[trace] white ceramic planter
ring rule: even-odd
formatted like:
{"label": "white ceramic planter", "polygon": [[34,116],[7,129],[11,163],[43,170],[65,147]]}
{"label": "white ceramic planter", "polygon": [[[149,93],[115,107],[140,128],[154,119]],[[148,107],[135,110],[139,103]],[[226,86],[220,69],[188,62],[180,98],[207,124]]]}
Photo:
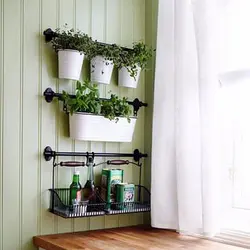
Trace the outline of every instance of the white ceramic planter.
{"label": "white ceramic planter", "polygon": [[59,72],[58,76],[62,79],[68,79],[79,80],[81,72],[84,56],[84,54],[79,52],[80,51],[72,50],[59,50],[58,53],[58,58]]}
{"label": "white ceramic planter", "polygon": [[123,68],[119,69],[118,76],[118,85],[124,87],[132,88],[136,88],[138,84],[139,79],[141,71],[141,67],[137,66],[137,76],[136,74],[135,78],[130,76],[130,74],[126,67],[121,67]]}
{"label": "white ceramic planter", "polygon": [[98,115],[94,115],[86,113],[80,113],[69,114],[70,137],[77,140],[94,141],[117,142],[132,142],[133,134],[136,122],[136,118],[131,118],[130,124],[126,118],[119,118],[119,121],[116,123],[113,119],[112,121],[102,116]]}
{"label": "white ceramic planter", "polygon": [[111,80],[112,73],[114,66],[113,61],[107,60],[105,60],[105,58],[101,56],[97,56],[91,59],[90,71],[91,69],[91,81],[94,82],[105,84],[109,84]]}

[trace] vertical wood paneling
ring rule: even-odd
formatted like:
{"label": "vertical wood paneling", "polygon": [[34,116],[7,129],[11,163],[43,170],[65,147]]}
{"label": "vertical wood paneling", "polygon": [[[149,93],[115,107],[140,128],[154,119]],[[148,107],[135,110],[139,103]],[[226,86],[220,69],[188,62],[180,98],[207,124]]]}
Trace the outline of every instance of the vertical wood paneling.
{"label": "vertical wood paneling", "polygon": [[[137,214],[131,215],[107,216],[65,220],[48,212],[49,202],[49,190],[52,182],[52,162],[45,162],[42,156],[42,152],[45,146],[49,145],[54,149],[62,151],[128,152],[132,152],[136,147],[144,152],[144,140],[147,145],[148,138],[144,132],[148,127],[144,123],[144,110],[140,109],[133,143],[125,143],[81,142],[71,140],[68,136],[68,117],[62,111],[62,105],[55,101],[51,104],[46,103],[41,95],[48,86],[57,91],[65,90],[74,92],[75,84],[72,80],[57,80],[57,56],[50,45],[45,44],[42,32],[47,28],[63,27],[65,23],[90,35],[95,39],[109,43],[115,43],[130,47],[134,41],[145,40],[145,3],[147,11],[152,2],[145,0],[0,0],[0,144],[0,250],[8,250],[21,249],[28,250],[35,249],[32,245],[32,236],[36,234],[48,234],[60,232],[78,231],[123,226],[142,223],[142,216]],[[142,73],[138,89],[118,88],[117,83],[117,73],[115,69],[110,86],[99,85],[101,95],[107,97],[110,90],[121,96],[126,96],[132,100],[137,97],[143,101],[148,88],[147,80]],[[58,187],[68,187],[72,180],[72,170],[60,168],[57,173],[56,178]],[[137,183],[138,179],[138,169],[131,166],[126,166],[124,180]],[[88,61],[85,59],[81,79],[89,77],[89,70]],[[87,168],[81,170],[81,182],[83,186],[87,179]],[[95,171],[95,180],[98,185],[100,181],[101,167],[97,167]],[[97,163],[105,159],[96,158]],[[10,32],[13,28],[16,32]]]}
{"label": "vertical wood paneling", "polygon": [[[121,13],[120,20],[121,24],[120,31],[120,37],[121,41],[120,43],[122,46],[131,47],[134,41],[133,36],[133,28],[134,30],[133,23],[133,8],[134,8],[133,4],[134,0],[128,0],[124,1],[121,1]],[[133,175],[134,167],[130,166],[126,166],[125,168],[124,166],[124,179],[125,181],[133,183]],[[134,93],[133,89],[120,87],[120,96],[123,96],[128,97],[129,101],[134,99]],[[129,215],[120,215],[119,218],[119,225],[122,226],[127,226],[131,224],[131,214],[127,214]],[[133,147],[134,137],[132,143],[120,143],[120,151],[123,152],[131,152],[133,151]]]}
{"label": "vertical wood paneling", "polygon": [[[4,104],[3,113],[4,117],[3,126],[3,193],[3,249],[19,249],[21,239],[20,238],[20,229],[21,225],[20,210],[21,199],[20,194],[20,149],[20,128],[21,124],[20,95],[22,91],[21,80],[21,67],[20,63],[21,55],[21,49],[20,44],[21,34],[21,17],[20,13],[21,7],[21,1],[10,1],[4,0],[4,38],[4,93]],[[16,32],[9,32],[14,29]]]}
{"label": "vertical wood paneling", "polygon": [[[133,2],[134,3],[133,10],[133,40],[136,42],[141,41],[145,42],[145,19],[140,17],[145,15],[145,0],[138,0]],[[145,108],[139,109],[137,123],[135,128],[133,144],[133,149],[137,148],[144,152],[144,116]],[[137,88],[133,90],[134,97],[138,97],[141,100],[145,101],[145,80],[144,76],[146,71],[142,71],[139,82]],[[138,214],[131,214],[131,224],[137,225],[138,224],[143,224],[143,214],[142,213]],[[139,176],[139,171],[137,168],[133,168],[133,182],[138,184]],[[142,165],[142,174],[144,170],[144,164]],[[143,175],[142,177],[142,184],[143,182]],[[143,161],[142,158],[142,163],[145,163]]]}
{"label": "vertical wood paneling", "polygon": [[[56,89],[57,65],[57,58],[56,54],[49,45],[45,44],[44,37],[40,34],[41,43],[40,54],[41,52],[40,61],[39,59],[41,73],[40,78],[42,90],[39,94],[42,99],[40,119],[41,126],[40,141],[40,147],[42,151],[47,145],[48,145],[55,149],[56,120],[57,108],[57,103],[55,102],[51,104],[46,103],[42,97],[42,93],[47,87],[51,87],[52,89]],[[50,197],[48,189],[51,188],[52,178],[52,166],[51,162],[46,162],[42,156],[41,161],[41,192],[40,196],[41,206],[40,211],[41,225],[40,230],[41,234],[47,234],[54,233],[55,223],[54,224],[55,216],[48,212],[49,202]],[[42,0],[41,11],[42,16],[41,21],[41,25],[42,31],[50,27],[56,27],[57,0]],[[43,152],[38,152],[39,155]]]}
{"label": "vertical wood paneling", "polygon": [[[155,53],[153,57],[148,66],[149,69],[145,72],[145,86],[146,84],[145,93],[145,101],[149,104],[145,111],[144,128],[145,131],[144,136],[145,144],[144,142],[145,150],[149,156],[145,161],[144,176],[144,182],[146,187],[150,188],[151,176],[151,157],[152,135],[152,125],[153,103],[154,78],[155,58]],[[151,46],[155,49],[156,47],[156,42],[157,22],[158,0],[153,1],[149,0],[145,0],[145,33],[146,43]],[[150,223],[150,214],[144,214],[144,223]]]}
{"label": "vertical wood paneling", "polygon": [[[37,159],[39,150],[38,136],[39,132],[39,106],[41,105],[39,93],[39,87],[40,81],[39,77],[40,73],[39,60],[36,59],[39,58],[40,35],[39,37],[36,30],[39,30],[40,18],[40,0],[25,0],[23,5],[24,15],[22,26],[23,27],[22,34],[22,53],[23,57],[22,62],[22,69],[23,75],[22,79],[23,91],[23,103],[23,141],[21,146],[23,155],[21,164],[23,171],[21,178],[22,178],[22,225],[23,229],[22,236],[22,249],[27,249],[32,247],[32,243],[30,240],[30,232],[37,232],[38,214],[39,208],[37,207],[39,198],[38,191],[41,192],[37,184],[39,170],[38,168],[39,164]],[[30,126],[31,120],[32,122],[32,126]],[[31,204],[28,207],[27,204]]]}
{"label": "vertical wood paneling", "polygon": [[[62,111],[62,104],[61,107],[58,111],[57,130],[58,128],[57,140],[58,144],[57,147],[59,151],[74,151],[74,146],[73,141],[69,137],[68,115]],[[74,10],[74,0],[59,0],[59,26],[62,27],[65,23],[70,28],[74,27],[75,23]],[[72,171],[68,168],[58,168],[58,187],[69,187],[72,181]],[[72,231],[73,227],[73,219],[66,220],[62,218],[58,218],[58,232],[62,233],[63,232],[68,232]],[[59,92],[63,92],[61,91],[64,90],[71,92],[73,88],[73,81],[69,80],[59,80]],[[73,160],[70,158],[66,158],[65,156],[64,160]]]}
{"label": "vertical wood paneling", "polygon": [[4,15],[3,12],[3,0],[0,0],[0,250],[3,250],[3,114],[4,100],[3,101],[4,94],[4,76],[3,72],[4,72],[3,68],[4,62],[3,60],[4,56],[4,52],[3,45],[4,47],[3,34]]}
{"label": "vertical wood paneling", "polygon": [[[91,34],[91,13],[92,9],[91,0],[76,0],[76,28],[87,34]],[[74,231],[82,231],[89,230],[90,220],[90,218],[80,218],[78,219],[74,219]],[[80,141],[75,141],[75,150],[81,152],[91,151],[90,150],[90,142]],[[84,167],[79,169],[80,173],[80,181],[82,185],[85,185],[87,178],[87,167]],[[88,66],[89,62],[85,59],[84,62],[81,80],[85,79],[89,72],[89,68]],[[82,159],[79,158],[78,160],[86,162],[86,158],[82,158]]]}
{"label": "vertical wood paneling", "polygon": [[[105,18],[106,18],[105,22],[106,28],[105,42],[110,43],[110,44],[115,43],[120,44],[120,27],[121,1],[119,0],[106,0],[106,13]],[[110,91],[115,94],[119,94],[119,89],[117,85],[118,76],[117,71],[113,71],[112,79],[110,84],[106,86],[106,97],[110,97]],[[118,214],[113,216],[106,216],[105,219],[105,228],[116,227],[120,226],[119,225],[119,218]],[[106,143],[106,152],[119,152],[120,148],[119,143],[115,143],[109,142],[110,143]]]}
{"label": "vertical wood paneling", "polygon": [[[92,4],[91,25],[91,36],[95,39],[102,42],[105,42],[106,38],[106,27],[105,23],[106,19],[106,0],[92,0]],[[90,218],[90,230],[100,229],[105,227],[105,217],[94,217]],[[91,152],[105,152],[106,150],[106,143],[100,142],[91,142],[90,146]],[[99,84],[100,95],[105,98],[106,92],[106,86],[101,84],[100,86]],[[99,177],[101,172],[101,168],[100,167],[95,169],[95,182],[98,182]],[[95,160],[98,161],[102,161],[105,159],[101,158],[99,158]]]}
{"label": "vertical wood paneling", "polygon": [[91,33],[92,38],[101,42],[103,42],[105,39],[105,1],[107,0],[92,0],[92,7],[91,24],[92,28]]}

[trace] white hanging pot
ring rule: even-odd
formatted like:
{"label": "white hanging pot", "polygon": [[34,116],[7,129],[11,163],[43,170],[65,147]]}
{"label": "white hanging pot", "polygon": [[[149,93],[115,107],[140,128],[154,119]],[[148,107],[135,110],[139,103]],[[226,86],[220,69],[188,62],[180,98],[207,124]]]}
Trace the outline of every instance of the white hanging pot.
{"label": "white hanging pot", "polygon": [[[135,77],[135,78],[131,76],[127,68],[125,67],[120,68],[118,74],[118,85],[124,87],[132,88],[136,88],[138,83],[141,71],[141,67],[137,66],[137,73]],[[130,68],[129,66],[128,68]]]}
{"label": "white hanging pot", "polygon": [[117,122],[114,120],[111,121],[103,116],[99,115],[94,115],[87,113],[76,112],[78,113],[73,113],[73,115],[69,114],[69,118],[70,136],[71,138],[76,140],[93,141],[118,142],[131,142],[133,137],[134,130],[137,118],[132,117],[130,123],[127,120],[127,118],[119,118],[119,121]]}
{"label": "white hanging pot", "polygon": [[114,66],[113,61],[107,60],[103,57],[101,56],[97,56],[91,59],[90,71],[91,69],[91,80],[92,82],[96,82],[104,84],[109,84],[111,80],[112,73]]}
{"label": "white hanging pot", "polygon": [[64,79],[68,79],[79,80],[81,72],[84,56],[84,54],[83,53],[76,50],[59,50],[58,53],[59,74],[59,78]]}

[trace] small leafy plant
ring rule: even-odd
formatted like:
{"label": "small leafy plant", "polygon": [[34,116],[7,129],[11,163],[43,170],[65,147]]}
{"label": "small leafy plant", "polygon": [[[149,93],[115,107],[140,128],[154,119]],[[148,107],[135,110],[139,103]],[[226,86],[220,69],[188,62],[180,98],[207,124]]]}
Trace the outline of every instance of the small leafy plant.
{"label": "small leafy plant", "polygon": [[74,99],[70,94],[66,93],[68,92],[63,91],[62,95],[62,99],[70,113],[72,114],[75,112],[84,112],[96,114],[99,114],[101,110],[101,104],[99,100],[99,93],[98,88],[96,84],[92,84],[88,81],[87,80],[82,83],[78,81],[77,82],[75,97]]}
{"label": "small leafy plant", "polygon": [[111,94],[111,96],[109,100],[102,100],[101,103],[101,114],[105,117],[111,120],[113,120],[115,119],[117,123],[119,119],[119,117],[126,117],[129,123],[130,121],[131,109],[129,104],[127,102],[127,98],[123,97],[121,100],[117,95]]}
{"label": "small leafy plant", "polygon": [[76,31],[73,29],[68,29],[66,24],[65,26],[65,30],[57,29],[56,30],[57,36],[52,38],[51,43],[55,51],[57,52],[60,50],[70,49],[71,50],[76,50],[80,52],[84,52],[86,54],[87,52],[91,47],[93,43],[93,40],[86,34],[80,31]]}
{"label": "small leafy plant", "polygon": [[126,68],[130,74],[131,77],[135,78],[137,76],[138,70],[138,66],[142,68],[140,69],[145,69],[149,60],[152,56],[153,51],[151,47],[149,47],[145,44],[142,42],[137,42],[139,43],[134,43],[133,48],[134,49],[128,50],[123,49],[120,55],[119,61],[118,61],[116,66],[119,68],[123,67],[127,67]]}
{"label": "small leafy plant", "polygon": [[117,122],[119,121],[119,117],[126,117],[129,123],[130,121],[130,116],[132,112],[130,106],[127,102],[127,97],[119,98],[116,94],[111,94],[110,99],[101,99],[99,96],[99,91],[97,85],[90,82],[90,81],[86,80],[82,83],[77,81],[76,92],[75,97],[64,91],[61,98],[64,102],[71,115],[75,112],[83,112],[90,113],[98,115],[102,115],[110,120],[114,120]]}
{"label": "small leafy plant", "polygon": [[96,41],[94,41],[89,48],[89,49],[86,53],[86,55],[90,60],[95,57],[98,56],[102,56],[107,60],[111,60],[115,64],[119,61],[120,53],[121,55],[122,51],[121,47],[115,44],[110,45],[108,44],[103,44]]}

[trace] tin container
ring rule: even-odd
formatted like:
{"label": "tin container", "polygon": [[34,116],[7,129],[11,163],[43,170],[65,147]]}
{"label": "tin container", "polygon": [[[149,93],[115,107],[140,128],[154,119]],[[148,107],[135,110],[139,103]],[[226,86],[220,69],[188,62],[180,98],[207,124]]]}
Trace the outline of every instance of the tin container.
{"label": "tin container", "polygon": [[115,202],[116,194],[115,195],[116,190],[115,185],[121,183],[123,180],[123,170],[121,169],[102,169],[101,189],[101,198],[105,201],[109,203]]}
{"label": "tin container", "polygon": [[120,210],[125,209],[131,208],[132,205],[133,207],[133,203],[135,199],[135,185],[133,184],[124,183],[120,183],[116,185],[116,202],[118,203],[116,206],[116,208]]}

